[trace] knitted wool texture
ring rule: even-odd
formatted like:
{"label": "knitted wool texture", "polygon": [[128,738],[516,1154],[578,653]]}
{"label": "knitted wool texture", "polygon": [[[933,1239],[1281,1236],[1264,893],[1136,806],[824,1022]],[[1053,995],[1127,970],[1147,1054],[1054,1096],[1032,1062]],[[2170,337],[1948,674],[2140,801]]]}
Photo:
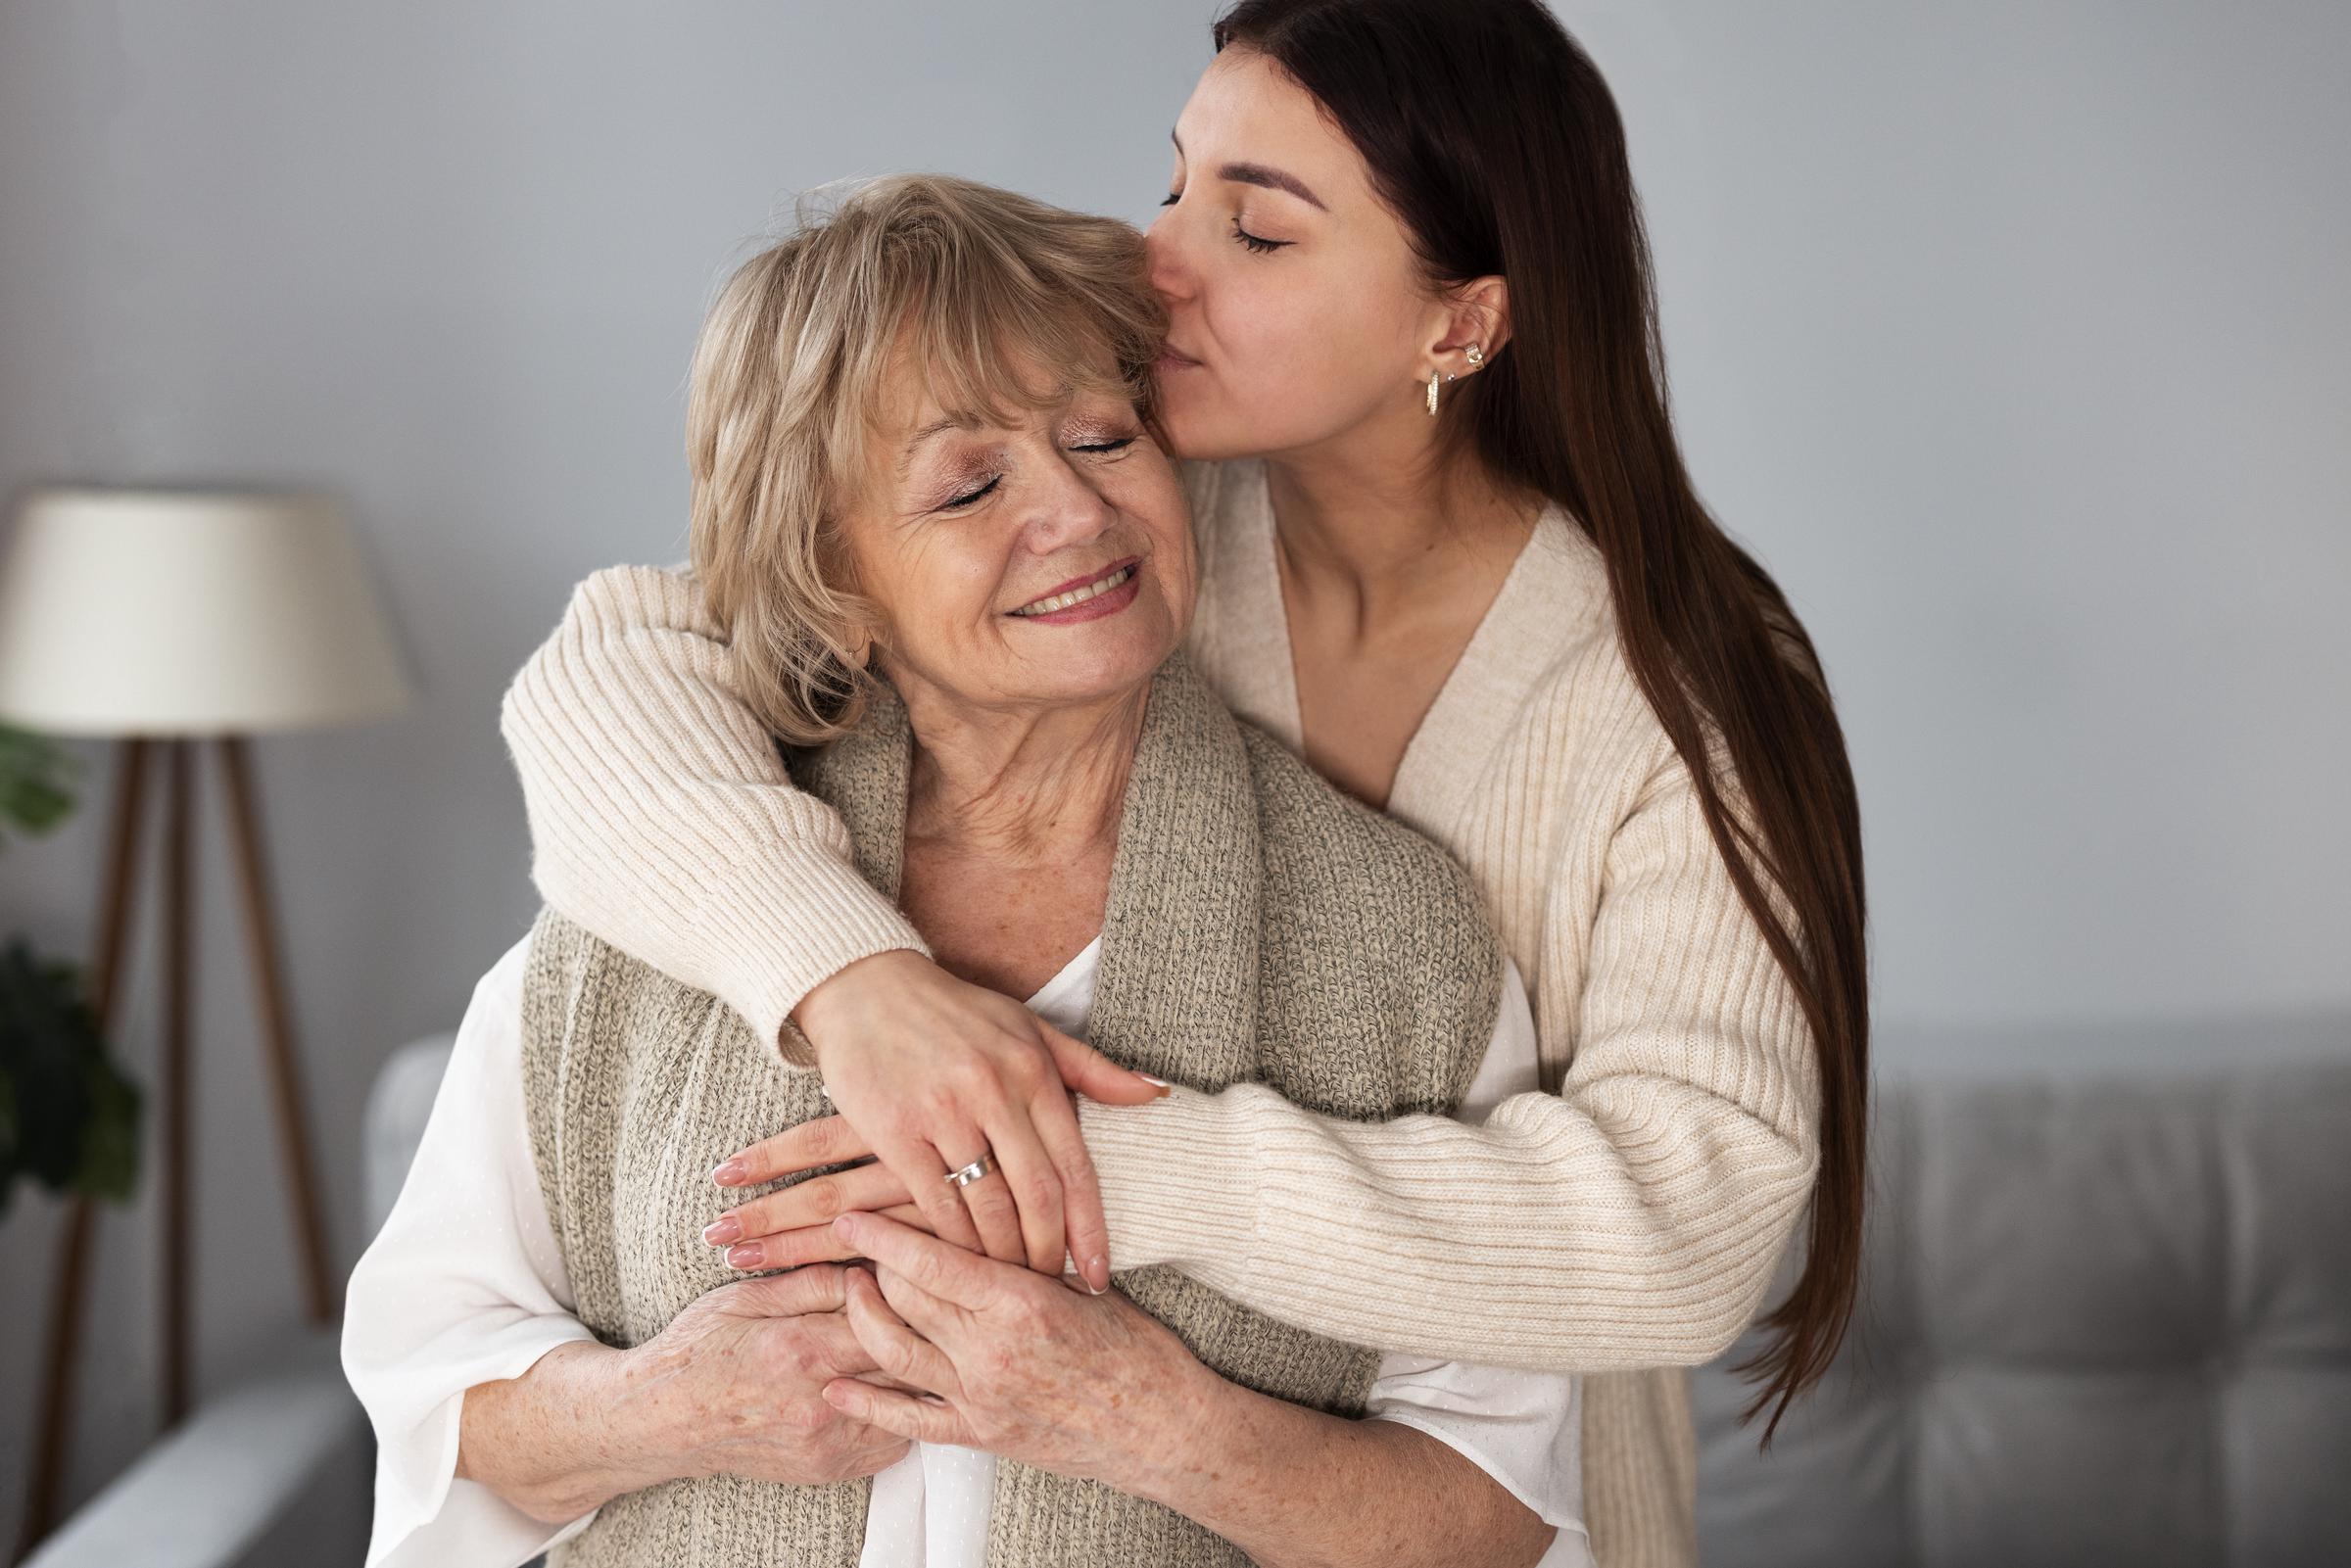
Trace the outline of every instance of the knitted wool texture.
{"label": "knitted wool texture", "polygon": [[[1154,677],[1123,809],[1088,1032],[1093,1045],[1121,1064],[1206,1091],[1258,1081],[1321,1114],[1364,1121],[1453,1111],[1476,1071],[1499,1011],[1504,960],[1472,881],[1440,848],[1339,793],[1276,741],[1229,716],[1179,653]],[[772,1049],[715,996],[664,975],[548,909],[534,926],[523,1003],[525,1087],[534,1156],[583,1321],[607,1345],[641,1345],[696,1297],[739,1276],[697,1236],[712,1203],[706,1172],[732,1149],[830,1111],[814,1073],[777,1073]],[[551,1559],[569,1568],[644,1562],[853,1568],[862,1546],[871,1478],[798,1487],[724,1476],[675,1481],[614,1498]],[[1249,1559],[1233,1544],[1161,1503],[1000,1458],[987,1547],[988,1568],[1150,1564],[1243,1565]],[[1361,1415],[1381,1353],[1290,1327],[1162,1264],[1119,1271],[1113,1283],[1220,1374],[1262,1393],[1341,1415]],[[903,706],[885,692],[852,735],[794,760],[796,781],[842,814],[862,876],[887,896],[896,896],[912,749]]]}

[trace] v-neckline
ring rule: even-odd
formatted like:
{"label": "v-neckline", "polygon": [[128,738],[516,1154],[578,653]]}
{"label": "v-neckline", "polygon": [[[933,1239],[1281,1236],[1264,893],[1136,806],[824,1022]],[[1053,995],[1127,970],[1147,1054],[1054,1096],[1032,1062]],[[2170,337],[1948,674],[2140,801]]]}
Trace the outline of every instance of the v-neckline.
{"label": "v-neckline", "polygon": [[1102,935],[1098,932],[1053,975],[1029,996],[1024,1004],[1032,1011],[1039,1011],[1058,1002],[1062,995],[1077,987],[1080,972],[1090,972],[1102,944]]}
{"label": "v-neckline", "polygon": [[[1541,669],[1563,628],[1580,620],[1579,610],[1606,587],[1596,548],[1555,502],[1547,502],[1504,581],[1399,758],[1382,811],[1422,832],[1449,842],[1449,831]],[[1261,721],[1303,759],[1305,750],[1294,648],[1282,589],[1267,464],[1256,458],[1242,499],[1252,602],[1244,606],[1243,624],[1260,628],[1266,685],[1260,693]],[[1559,573],[1580,565],[1586,570],[1581,594],[1546,593],[1562,588]]]}

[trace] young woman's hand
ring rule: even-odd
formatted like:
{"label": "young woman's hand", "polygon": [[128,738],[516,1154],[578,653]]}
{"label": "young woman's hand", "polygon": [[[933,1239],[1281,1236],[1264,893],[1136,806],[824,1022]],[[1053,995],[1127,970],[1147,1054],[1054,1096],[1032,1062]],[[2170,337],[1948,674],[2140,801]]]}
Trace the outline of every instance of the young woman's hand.
{"label": "young woman's hand", "polygon": [[852,1265],[845,1279],[847,1322],[884,1376],[856,1374],[832,1379],[821,1392],[830,1404],[862,1423],[919,1441],[979,1448],[1061,1474],[1095,1479],[1130,1492],[1148,1487],[1223,1417],[1223,1380],[1198,1361],[1176,1334],[1116,1290],[1096,1297],[1065,1289],[1032,1271],[984,1259],[878,1215],[852,1212],[835,1221],[844,1243],[877,1264],[873,1273]]}
{"label": "young woman's hand", "polygon": [[819,1165],[850,1164],[850,1168],[813,1177],[743,1203],[719,1214],[701,1233],[705,1242],[725,1248],[727,1266],[740,1269],[775,1269],[844,1260],[859,1256],[830,1229],[833,1217],[855,1210],[878,1212],[929,1234],[936,1234],[897,1175],[873,1160],[873,1146],[844,1116],[836,1114],[808,1120],[734,1153],[712,1174],[721,1187],[762,1185]]}
{"label": "young woman's hand", "polygon": [[[854,962],[808,992],[792,1015],[815,1054],[830,1099],[899,1187],[883,1204],[911,1204],[936,1238],[1057,1277],[1065,1254],[1097,1291],[1109,1289],[1108,1233],[1099,1189],[1080,1129],[1071,1091],[1118,1105],[1142,1103],[1166,1089],[1056,1029],[1016,1001],[948,974],[919,952],[898,948]],[[984,1153],[992,1155],[996,1168],[959,1188],[945,1177]]]}
{"label": "young woman's hand", "polygon": [[[815,1166],[847,1164],[851,1167],[808,1179],[726,1210],[701,1232],[705,1241],[725,1248],[728,1266],[747,1270],[785,1269],[859,1257],[831,1227],[834,1217],[851,1212],[876,1212],[927,1234],[936,1234],[895,1174],[873,1161],[872,1146],[844,1116],[835,1115],[811,1119],[732,1154],[712,1175],[721,1186],[762,1185]],[[1080,1275],[1064,1273],[1065,1284],[1099,1295]]]}

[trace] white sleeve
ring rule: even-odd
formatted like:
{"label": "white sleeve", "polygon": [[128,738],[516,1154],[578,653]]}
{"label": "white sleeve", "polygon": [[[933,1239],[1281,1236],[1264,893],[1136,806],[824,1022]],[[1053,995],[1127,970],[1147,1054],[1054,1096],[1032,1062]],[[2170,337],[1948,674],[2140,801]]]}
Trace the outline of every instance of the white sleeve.
{"label": "white sleeve", "polygon": [[595,1337],[572,1313],[572,1293],[537,1179],[522,1102],[519,1015],[527,933],[477,982],[410,1170],[383,1229],[363,1253],[349,1281],[341,1348],[343,1367],[373,1427],[378,1448],[373,1523],[365,1568],[512,1568],[585,1527],[594,1512],[560,1526],[536,1521],[480,1483],[456,1477],[463,1393],[475,1384],[518,1376],[555,1346]]}
{"label": "white sleeve", "polygon": [[[1367,1399],[1367,1417],[1410,1426],[1450,1446],[1471,1460],[1559,1533],[1537,1568],[1566,1568],[1591,1562],[1582,1499],[1580,1376],[1492,1367],[1392,1353],[1384,1355]],[[1538,1087],[1537,1039],[1528,997],[1515,964],[1506,961],[1504,997],[1488,1052],[1456,1113],[1456,1119],[1477,1123],[1504,1098]]]}

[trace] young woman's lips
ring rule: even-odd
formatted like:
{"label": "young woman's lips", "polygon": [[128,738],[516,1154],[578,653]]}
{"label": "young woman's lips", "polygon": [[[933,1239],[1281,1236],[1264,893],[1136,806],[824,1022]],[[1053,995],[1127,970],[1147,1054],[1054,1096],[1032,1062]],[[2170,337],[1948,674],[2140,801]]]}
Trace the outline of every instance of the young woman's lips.
{"label": "young woman's lips", "polygon": [[[1133,602],[1139,593],[1140,559],[1125,563],[1093,580],[1097,582],[1124,571],[1125,577],[1117,586],[1062,608],[1039,613],[1007,612],[1014,618],[1032,624],[1070,625],[1117,614]],[[1039,596],[1045,599],[1060,596],[1057,593]]]}

